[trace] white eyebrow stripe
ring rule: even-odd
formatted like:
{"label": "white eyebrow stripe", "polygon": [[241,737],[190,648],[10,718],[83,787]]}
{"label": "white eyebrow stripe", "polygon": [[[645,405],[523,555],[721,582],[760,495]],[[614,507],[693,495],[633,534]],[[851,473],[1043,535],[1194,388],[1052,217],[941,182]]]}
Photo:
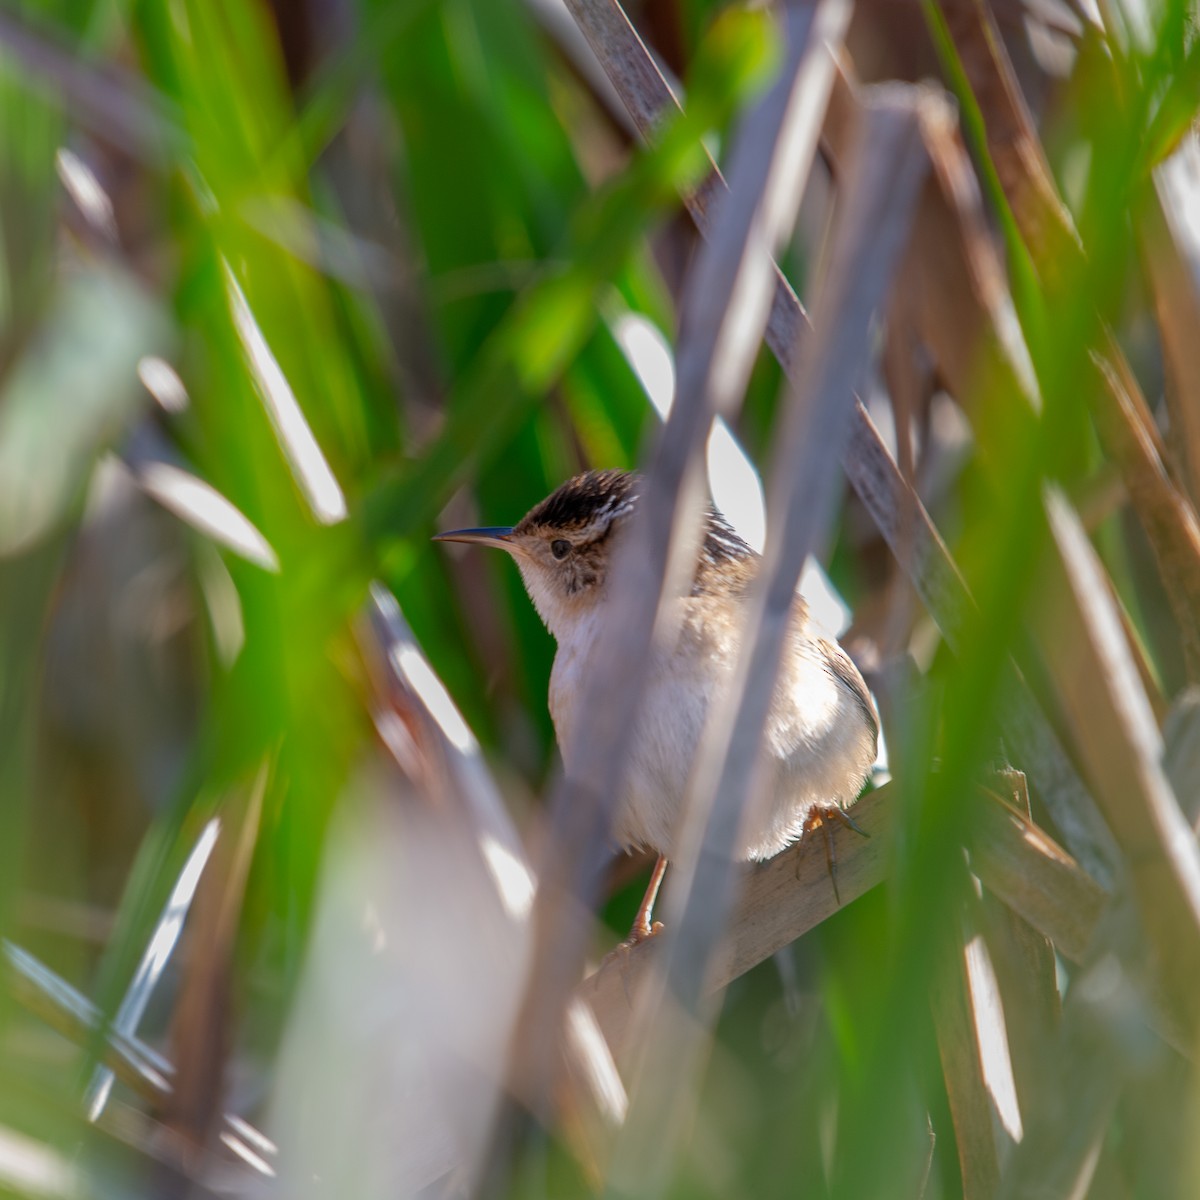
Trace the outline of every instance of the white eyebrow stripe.
{"label": "white eyebrow stripe", "polygon": [[588,524],[584,527],[582,540],[586,542],[596,540],[603,536],[617,519],[632,511],[638,498],[636,494],[630,494],[620,498],[612,497],[600,508],[596,510]]}

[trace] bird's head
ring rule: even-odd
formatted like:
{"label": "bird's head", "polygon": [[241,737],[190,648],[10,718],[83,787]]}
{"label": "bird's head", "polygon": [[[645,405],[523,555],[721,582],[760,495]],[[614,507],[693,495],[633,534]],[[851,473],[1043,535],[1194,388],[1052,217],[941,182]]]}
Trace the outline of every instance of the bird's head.
{"label": "bird's head", "polygon": [[560,640],[578,623],[592,613],[604,591],[615,542],[636,502],[640,481],[639,476],[618,469],[586,472],[567,481],[537,505],[514,526],[455,530],[437,534],[435,540],[468,542],[501,548],[513,556],[520,570],[527,592],[550,631]]}

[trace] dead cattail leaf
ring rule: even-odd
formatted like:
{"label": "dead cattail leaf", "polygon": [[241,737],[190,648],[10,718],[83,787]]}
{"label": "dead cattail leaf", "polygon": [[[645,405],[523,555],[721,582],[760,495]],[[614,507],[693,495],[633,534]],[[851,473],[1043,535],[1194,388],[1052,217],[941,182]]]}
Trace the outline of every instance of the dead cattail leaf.
{"label": "dead cattail leaf", "polygon": [[[175,1067],[157,1051],[140,1040],[106,1027],[100,1011],[84,996],[22,948],[6,941],[0,946],[10,994],[21,1006],[78,1046],[91,1046],[100,1041],[100,1059],[135,1095],[152,1104],[160,1106],[169,1095],[175,1076]],[[272,1176],[277,1149],[272,1141],[238,1115],[224,1113],[219,1143],[233,1160],[247,1165],[262,1176]]]}
{"label": "dead cattail leaf", "polygon": [[1024,1135],[1004,1169],[1002,1180],[993,1195],[1004,1200],[1020,1200],[1033,1195],[1081,1197],[1092,1195],[1090,1189],[1101,1155],[1106,1132],[1124,1079],[1117,1066],[1128,1070],[1130,1048],[1121,1044],[1136,1001],[1110,955],[1081,975],[1065,1006],[1061,1033],[1050,1054],[1046,1073],[1057,1082],[1055,1088],[1042,1087],[1024,1121]]}
{"label": "dead cattail leaf", "polygon": [[[522,931],[522,964],[529,919],[537,886],[518,833],[489,774],[476,741],[421,652],[394,598],[378,583],[372,589],[369,610],[359,630],[360,645],[376,694],[376,724],[383,740],[424,801],[441,810],[443,818],[461,827],[462,836],[475,842],[479,852],[478,866],[493,882],[501,911]],[[603,1037],[591,1035],[590,1014],[569,1010],[561,1047],[567,1076],[558,1097],[573,1145],[582,1163],[595,1161],[607,1132],[623,1118],[627,1100]]]}
{"label": "dead cattail leaf", "polygon": [[1194,831],[1200,821],[1200,689],[1190,688],[1176,697],[1163,723],[1164,754],[1163,765],[1187,819]]}
{"label": "dead cattail leaf", "polygon": [[[1016,1102],[1008,1056],[1004,1020],[994,989],[984,995],[980,986],[981,967],[972,963],[986,960],[986,948],[977,934],[965,940],[959,937],[948,938],[940,953],[930,995],[939,1051],[958,1151],[965,1200],[981,1200],[994,1196],[999,1181],[1001,1157],[1020,1135],[1019,1114],[1015,1131],[1007,1128],[1000,1115],[999,1085],[1005,1107],[1015,1111]],[[1003,1086],[988,1076],[987,1052],[992,1061],[1003,1061],[1008,1078]]]}
{"label": "dead cattail leaf", "polygon": [[[1025,397],[1027,418],[1040,406],[1037,386],[997,255],[985,227],[978,187],[953,122],[932,107],[922,118],[922,135],[934,170],[923,191],[897,297],[913,296],[915,327],[937,355],[939,365],[960,400],[969,395],[981,374],[991,374],[991,383],[1007,381],[1000,393]],[[971,600],[949,554],[912,489],[905,484],[871,426],[865,412],[860,414],[846,465],[848,475],[901,564],[905,567],[952,649]],[[1007,667],[1001,710],[1004,734],[1072,848],[1094,874],[1108,882],[1117,849],[1056,738],[1014,668]],[[858,103],[847,69],[838,77],[825,134],[835,159],[855,122]]]}
{"label": "dead cattail leaf", "polygon": [[1032,926],[994,895],[985,891],[982,897],[980,927],[994,974],[1005,1018],[1006,1042],[1018,1110],[1021,1114],[1030,1111],[1034,1097],[1043,1084],[1043,1066],[1047,1050],[1052,1044],[1062,1014],[1054,946],[1046,935]]}
{"label": "dead cattail leaf", "polygon": [[1153,551],[1182,641],[1188,677],[1192,682],[1200,680],[1200,519],[1186,493],[1172,480],[1154,424],[1130,368],[1110,337],[1107,357],[1093,356],[1097,386],[1084,388],[1105,450],[1120,467],[1131,502]]}
{"label": "dead cattail leaf", "polygon": [[[128,1037],[135,1034],[147,1007],[178,944],[185,920],[194,900],[198,886],[219,836],[220,822],[218,818],[210,818],[205,823],[181,869],[136,970],[121,1000],[113,1019],[114,1030]],[[101,1066],[95,1072],[87,1087],[85,1102],[90,1120],[96,1120],[106,1105],[114,1079],[113,1072]]]}
{"label": "dead cattail leaf", "polygon": [[1155,721],[1130,656],[1096,556],[1076,518],[1058,493],[1047,493],[1046,504],[1053,540],[1047,557],[1040,641],[1078,751],[1099,801],[1121,845],[1152,960],[1173,1018],[1193,1036],[1200,1025],[1194,982],[1200,975],[1200,852],[1161,767],[1162,745]]}
{"label": "dead cattail leaf", "polygon": [[987,888],[1051,942],[1058,952],[1071,961],[1082,962],[1094,935],[1100,917],[1111,896],[1038,827],[1006,805],[996,803],[979,806],[971,850],[972,868]]}
{"label": "dead cattail leaf", "polygon": [[1134,973],[1146,994],[1144,1019],[1166,1043],[1184,1055],[1193,1053],[1188,1035],[1164,1003],[1156,980],[1145,978],[1145,966],[1139,957],[1140,945],[1105,943],[1115,927],[1111,913],[1121,902],[1079,867],[1047,834],[1004,803],[981,805],[970,850],[972,869],[985,887],[1031,930],[1044,937],[1065,960],[1084,965],[1109,944],[1126,956],[1124,967]]}
{"label": "dead cattail leaf", "polygon": [[1186,137],[1171,157],[1155,169],[1152,187],[1148,189],[1138,212],[1138,229],[1146,274],[1151,286],[1168,384],[1166,391],[1173,440],[1180,452],[1193,504],[1200,498],[1200,231],[1195,218],[1200,199],[1200,139],[1194,133]]}
{"label": "dead cattail leaf", "polygon": [[525,922],[533,901],[535,880],[518,833],[484,761],[477,741],[419,647],[394,598],[380,583],[372,585],[369,605],[358,632],[363,659],[375,693],[375,723],[382,740],[425,801],[443,809],[475,836],[481,859],[494,881],[500,904],[516,922]]}
{"label": "dead cattail leaf", "polygon": [[[988,890],[981,896],[980,922],[1006,1017],[1008,1051],[1020,1112],[1030,1111],[1034,1097],[1042,1085],[1041,1065],[1057,1030],[1061,1011],[1054,943]],[[1024,777],[1020,772],[1003,773],[997,785],[1005,785],[999,803],[986,806],[988,817],[1000,816],[1007,807],[1031,824],[1031,808]],[[1011,802],[1006,797],[1011,788]]]}

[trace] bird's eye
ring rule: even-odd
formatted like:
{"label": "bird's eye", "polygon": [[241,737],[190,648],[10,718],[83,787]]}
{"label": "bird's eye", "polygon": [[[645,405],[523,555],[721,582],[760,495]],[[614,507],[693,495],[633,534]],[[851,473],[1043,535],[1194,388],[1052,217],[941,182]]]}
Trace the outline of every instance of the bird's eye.
{"label": "bird's eye", "polygon": [[564,559],[570,552],[571,548],[571,543],[563,539],[555,539],[550,546],[551,552],[555,559],[560,560]]}

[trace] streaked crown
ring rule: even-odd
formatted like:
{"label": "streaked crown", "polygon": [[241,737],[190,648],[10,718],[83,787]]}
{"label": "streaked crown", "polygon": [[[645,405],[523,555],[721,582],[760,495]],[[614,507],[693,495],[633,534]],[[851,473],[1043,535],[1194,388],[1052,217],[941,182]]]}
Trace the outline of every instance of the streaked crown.
{"label": "streaked crown", "polygon": [[570,535],[580,544],[598,541],[607,535],[614,522],[631,512],[638,498],[640,479],[636,474],[620,470],[611,469],[585,472],[567,481],[538,504],[513,528],[514,536],[525,536],[545,531],[561,532]]}
{"label": "streaked crown", "polygon": [[[603,580],[609,537],[635,508],[641,493],[642,477],[630,472],[613,469],[587,472],[570,479],[532,509],[513,529],[514,538],[562,536],[570,541],[571,554],[588,564],[582,571],[567,573],[571,592]],[[704,528],[693,592],[712,591],[744,582],[746,572],[738,568],[750,568],[759,557],[711,504],[704,514]]]}

